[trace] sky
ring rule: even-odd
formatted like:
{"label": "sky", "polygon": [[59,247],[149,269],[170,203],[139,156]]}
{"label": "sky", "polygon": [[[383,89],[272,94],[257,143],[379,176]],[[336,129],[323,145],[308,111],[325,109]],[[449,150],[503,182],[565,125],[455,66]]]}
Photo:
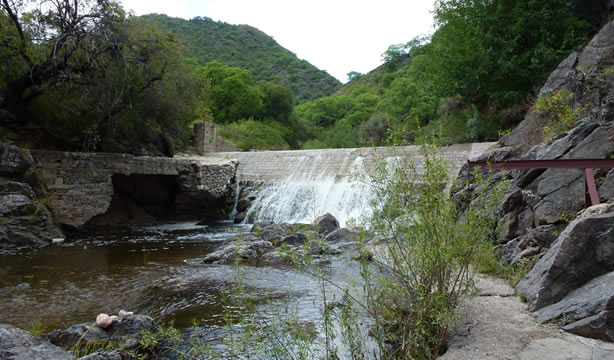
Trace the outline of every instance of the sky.
{"label": "sky", "polygon": [[275,39],[279,44],[320,69],[324,70],[343,82],[347,82],[347,73],[354,71],[366,73],[380,65],[382,61],[381,56],[387,49],[389,45],[405,43],[416,36],[431,34],[433,29],[432,11],[434,0],[300,0],[180,0],[176,1],[162,0],[122,0],[125,9],[134,11],[136,15],[158,13],[189,19],[198,16],[204,16],[232,24],[246,24],[257,28]]}

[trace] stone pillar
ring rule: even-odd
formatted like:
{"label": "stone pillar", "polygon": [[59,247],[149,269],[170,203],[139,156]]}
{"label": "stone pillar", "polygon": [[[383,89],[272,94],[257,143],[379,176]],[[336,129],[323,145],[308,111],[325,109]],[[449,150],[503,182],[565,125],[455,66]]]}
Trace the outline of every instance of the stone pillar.
{"label": "stone pillar", "polygon": [[216,152],[216,125],[213,123],[202,122],[194,125],[194,140],[197,152],[200,156],[208,153]]}
{"label": "stone pillar", "polygon": [[204,148],[205,142],[204,144],[205,132],[205,123],[198,123],[194,124],[194,145],[196,148],[196,152],[200,155],[204,155]]}
{"label": "stone pillar", "polygon": [[212,153],[216,152],[216,127],[215,123],[204,122],[204,153]]}

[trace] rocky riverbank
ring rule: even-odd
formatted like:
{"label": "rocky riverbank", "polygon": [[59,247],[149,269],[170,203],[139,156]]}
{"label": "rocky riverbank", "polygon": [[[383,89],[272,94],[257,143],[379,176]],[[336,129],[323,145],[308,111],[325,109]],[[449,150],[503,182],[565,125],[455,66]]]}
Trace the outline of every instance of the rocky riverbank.
{"label": "rocky riverbank", "polygon": [[276,224],[272,222],[258,222],[253,225],[249,234],[242,234],[230,239],[223,245],[202,259],[202,263],[231,263],[238,259],[253,264],[265,264],[270,265],[275,264],[290,263],[289,251],[296,251],[303,255],[309,255],[317,257],[321,255],[333,255],[340,254],[346,249],[353,247],[359,239],[359,233],[345,228],[340,228],[339,223],[333,215],[327,213],[317,218],[313,224]]}
{"label": "rocky riverbank", "polygon": [[39,176],[38,171],[30,154],[15,146],[0,142],[0,250],[13,248],[42,246],[50,244],[54,238],[63,238],[64,236],[56,220],[47,207],[48,199],[48,194]]}
{"label": "rocky riverbank", "polygon": [[[529,169],[505,171],[500,174],[499,180],[507,179],[512,183],[497,215],[501,230],[497,240],[502,260],[510,264],[525,266],[535,264],[517,287],[517,291],[527,302],[529,310],[537,312],[539,321],[556,323],[565,330],[580,335],[614,342],[614,211],[614,169],[594,169],[601,204],[584,210],[585,190],[584,169]],[[575,114],[575,125],[553,137],[544,136],[560,121],[556,107],[545,111],[532,107],[523,122],[499,142],[500,146],[481,155],[478,160],[500,161],[514,159],[532,160],[563,159],[610,158],[614,152],[614,44],[614,22],[609,22],[581,52],[571,54],[552,74],[540,92],[540,98],[551,98],[569,94],[560,106],[566,111]],[[461,179],[470,181],[453,191],[453,196],[461,203],[469,201],[477,193],[488,192],[486,188],[476,188],[472,185],[466,168],[461,170]]]}

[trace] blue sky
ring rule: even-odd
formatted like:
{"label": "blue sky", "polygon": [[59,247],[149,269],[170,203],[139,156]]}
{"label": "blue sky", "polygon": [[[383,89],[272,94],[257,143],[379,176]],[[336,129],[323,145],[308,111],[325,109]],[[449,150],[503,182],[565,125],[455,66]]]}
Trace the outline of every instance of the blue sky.
{"label": "blue sky", "polygon": [[429,34],[433,32],[432,18],[433,0],[381,0],[377,1],[343,0],[311,0],[307,1],[281,0],[207,0],[203,1],[189,0],[170,1],[166,0],[121,0],[127,10],[133,10],[136,15],[151,13],[163,13],[170,16],[188,19],[197,16],[203,16],[233,24],[247,24],[255,27],[273,37],[278,43],[319,68],[326,71],[343,82],[347,81],[347,73],[351,71],[366,73],[381,64],[381,54],[392,44],[404,43],[419,35]]}

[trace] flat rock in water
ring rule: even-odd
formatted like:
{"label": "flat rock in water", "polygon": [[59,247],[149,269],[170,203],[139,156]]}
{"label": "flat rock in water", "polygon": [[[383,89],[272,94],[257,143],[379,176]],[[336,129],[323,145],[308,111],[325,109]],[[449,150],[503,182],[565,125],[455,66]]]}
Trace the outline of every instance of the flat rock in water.
{"label": "flat rock in water", "polygon": [[78,342],[84,345],[92,343],[111,340],[118,341],[124,341],[138,338],[140,331],[156,331],[156,324],[153,318],[145,315],[135,315],[118,319],[104,329],[97,326],[93,323],[85,323],[74,325],[64,330],[56,330],[44,336],[53,344],[68,349]]}

